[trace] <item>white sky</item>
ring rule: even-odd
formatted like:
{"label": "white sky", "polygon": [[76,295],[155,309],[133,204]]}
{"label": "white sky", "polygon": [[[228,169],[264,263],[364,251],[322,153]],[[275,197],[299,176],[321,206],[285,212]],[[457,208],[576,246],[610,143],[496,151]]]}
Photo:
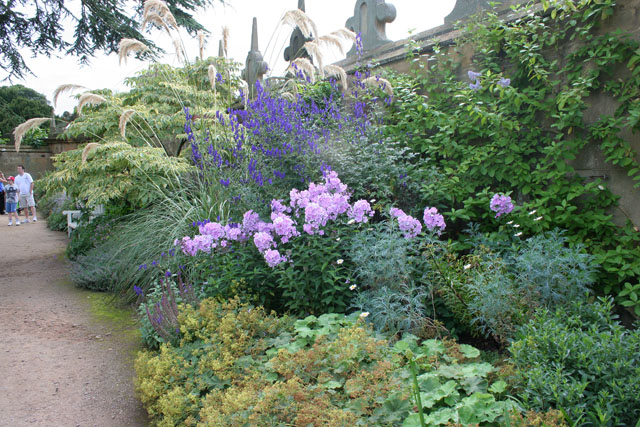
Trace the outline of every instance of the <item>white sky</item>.
{"label": "white sky", "polygon": [[[286,67],[283,57],[283,50],[289,44],[290,28],[277,26],[285,11],[297,8],[297,0],[229,0],[230,6],[225,7],[218,5],[213,8],[195,13],[196,19],[211,32],[205,52],[205,57],[217,55],[221,29],[224,24],[230,28],[229,57],[244,64],[250,45],[252,17],[258,17],[259,48],[272,70],[273,75],[281,75]],[[22,53],[28,65],[35,74],[23,80],[13,80],[13,84],[22,84],[44,94],[51,102],[53,90],[60,85],[70,83],[79,84],[91,89],[109,88],[115,90],[125,90],[124,79],[145,68],[147,64],[130,57],[127,64],[119,65],[117,54],[105,55],[100,53],[87,65],[80,65],[75,57],[30,57],[30,51]],[[387,36],[394,41],[408,37],[409,31],[420,32],[441,25],[454,6],[456,0],[389,0],[397,9],[397,19],[386,27]],[[355,0],[306,0],[306,13],[316,22],[320,36],[344,27],[346,20],[354,14]],[[66,110],[71,111],[77,102],[66,93],[59,97],[56,113],[60,114]],[[169,53],[173,50],[169,36],[155,30],[150,36]],[[183,30],[182,36],[187,48],[187,54],[192,60],[198,53],[198,42],[187,37]],[[160,61],[176,66],[180,65],[175,55],[169,54]],[[0,80],[7,76],[0,72]],[[333,60],[343,59],[336,55]],[[4,81],[1,85],[12,84]]]}

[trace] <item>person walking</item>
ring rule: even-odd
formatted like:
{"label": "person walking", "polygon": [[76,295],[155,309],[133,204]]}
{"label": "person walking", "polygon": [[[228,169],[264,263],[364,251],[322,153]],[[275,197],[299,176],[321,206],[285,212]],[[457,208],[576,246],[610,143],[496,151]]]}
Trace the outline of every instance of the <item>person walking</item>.
{"label": "person walking", "polygon": [[37,222],[35,201],[33,196],[34,182],[30,174],[25,172],[25,169],[23,165],[18,165],[17,170],[18,174],[15,178],[15,183],[19,191],[19,206],[24,209],[25,217],[24,223],[29,223],[29,209],[31,212],[33,222]]}

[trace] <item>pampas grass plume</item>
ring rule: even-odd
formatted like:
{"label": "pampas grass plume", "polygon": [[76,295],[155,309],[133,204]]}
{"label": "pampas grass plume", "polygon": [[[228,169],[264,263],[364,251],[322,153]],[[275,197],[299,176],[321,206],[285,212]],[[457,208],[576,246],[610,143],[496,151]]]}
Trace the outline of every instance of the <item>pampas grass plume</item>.
{"label": "pampas grass plume", "polygon": [[50,118],[33,118],[26,121],[15,128],[13,133],[14,135],[16,152],[19,152],[20,147],[22,139],[25,133],[30,130],[39,126],[43,123],[52,119]]}
{"label": "pampas grass plume", "polygon": [[126,59],[129,53],[134,52],[144,52],[150,49],[143,43],[135,39],[127,38],[122,38],[119,44],[119,53],[118,51],[119,59],[119,63],[122,63],[123,58],[126,64]]}
{"label": "pampas grass plume", "polygon": [[74,84],[65,84],[58,86],[55,90],[53,94],[53,99],[54,107],[57,106],[57,102],[59,95],[60,95],[65,92],[70,91],[77,89],[87,89],[83,86]]}
{"label": "pampas grass plume", "polygon": [[131,117],[136,113],[136,111],[132,109],[126,109],[121,115],[119,121],[119,127],[120,133],[123,138],[126,138],[126,126]]}
{"label": "pampas grass plume", "polygon": [[78,114],[82,114],[82,110],[85,105],[97,105],[102,103],[107,100],[103,97],[93,93],[87,92],[80,96],[77,108],[78,108]]}
{"label": "pampas grass plume", "polygon": [[228,46],[230,39],[230,30],[228,26],[223,26],[222,29],[222,34],[223,48],[225,57],[229,56],[228,55]]}
{"label": "pampas grass plume", "polygon": [[101,146],[100,145],[99,143],[88,143],[84,148],[82,152],[81,158],[82,160],[82,164],[86,163],[87,159],[88,156],[91,151]]}
{"label": "pampas grass plume", "polygon": [[394,92],[393,91],[393,87],[388,80],[376,76],[372,76],[362,81],[363,83],[371,87],[377,87],[381,89],[390,96],[393,96]]}
{"label": "pampas grass plume", "polygon": [[298,58],[291,62],[293,63],[289,67],[295,70],[294,65],[305,73],[309,78],[312,84],[315,80],[315,68],[309,59],[305,58]]}
{"label": "pampas grass plume", "polygon": [[338,77],[338,80],[341,84],[343,92],[348,88],[347,73],[343,68],[336,65],[328,65],[323,68],[327,75],[334,76]]}
{"label": "pampas grass plume", "polygon": [[340,36],[333,34],[329,34],[321,37],[316,40],[321,44],[338,49],[343,56],[345,52],[344,51],[343,40]]}
{"label": "pampas grass plume", "polygon": [[199,44],[199,50],[200,58],[202,61],[203,57],[205,44],[206,38],[205,34],[200,30],[197,32],[197,36]]}
{"label": "pampas grass plume", "polygon": [[168,25],[172,26],[177,29],[178,25],[174,17],[169,8],[165,2],[161,0],[145,0],[143,8],[143,23],[151,13],[156,12]]}
{"label": "pampas grass plume", "polygon": [[215,91],[216,87],[216,78],[217,70],[214,64],[210,64],[208,68],[208,76],[211,84],[211,88]]}
{"label": "pampas grass plume", "polygon": [[316,25],[312,19],[309,16],[299,9],[289,10],[291,11],[286,12],[281,21],[282,24],[289,25],[295,28],[295,27],[299,27],[305,38],[317,37],[318,33]]}
{"label": "pampas grass plume", "polygon": [[318,65],[318,69],[322,77],[323,75],[323,54],[320,47],[318,43],[313,41],[305,42],[304,47],[309,54],[317,61]]}

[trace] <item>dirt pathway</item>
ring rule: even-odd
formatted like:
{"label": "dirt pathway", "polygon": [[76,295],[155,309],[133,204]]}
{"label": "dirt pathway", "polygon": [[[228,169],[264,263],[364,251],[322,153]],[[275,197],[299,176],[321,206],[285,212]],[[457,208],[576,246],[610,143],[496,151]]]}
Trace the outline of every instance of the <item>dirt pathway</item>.
{"label": "dirt pathway", "polygon": [[43,222],[7,227],[6,216],[0,216],[0,246],[3,252],[0,256],[0,426],[146,426],[145,412],[134,396],[132,360],[140,345],[135,333],[135,325],[129,312],[109,308],[106,295],[77,289],[70,283],[63,255],[66,243],[66,234],[48,230]]}

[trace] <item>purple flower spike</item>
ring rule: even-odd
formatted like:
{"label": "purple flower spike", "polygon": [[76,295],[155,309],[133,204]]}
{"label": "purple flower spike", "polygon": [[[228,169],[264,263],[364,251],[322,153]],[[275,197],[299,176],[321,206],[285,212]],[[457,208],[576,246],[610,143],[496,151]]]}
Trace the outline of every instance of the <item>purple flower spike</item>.
{"label": "purple flower spike", "polygon": [[134,291],[138,296],[142,296],[143,294],[143,289],[136,285],[134,287]]}
{"label": "purple flower spike", "polygon": [[469,84],[469,88],[475,91],[480,90],[483,88],[479,80],[476,80],[476,82],[471,84]]}

